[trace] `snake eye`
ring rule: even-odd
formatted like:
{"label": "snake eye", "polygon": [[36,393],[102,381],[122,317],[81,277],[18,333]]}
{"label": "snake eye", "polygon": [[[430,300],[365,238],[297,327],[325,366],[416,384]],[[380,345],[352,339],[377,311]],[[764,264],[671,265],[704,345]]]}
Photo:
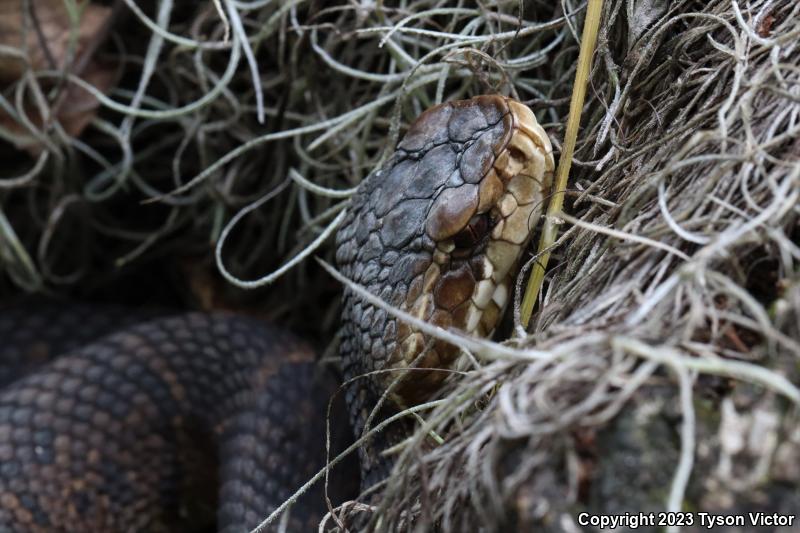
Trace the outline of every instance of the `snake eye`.
{"label": "snake eye", "polygon": [[453,237],[453,242],[456,248],[461,249],[466,249],[474,246],[487,236],[491,228],[491,219],[489,213],[484,213],[473,216],[465,227]]}

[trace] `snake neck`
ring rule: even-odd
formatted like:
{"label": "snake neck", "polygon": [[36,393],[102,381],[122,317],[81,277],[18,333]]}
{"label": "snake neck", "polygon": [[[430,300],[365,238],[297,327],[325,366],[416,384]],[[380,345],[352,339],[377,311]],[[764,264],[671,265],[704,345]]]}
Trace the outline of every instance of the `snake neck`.
{"label": "snake neck", "polygon": [[376,433],[374,428],[399,411],[398,405],[386,392],[379,380],[375,379],[374,356],[365,346],[378,346],[377,334],[368,344],[367,339],[373,330],[363,331],[359,321],[353,319],[354,315],[359,315],[364,311],[363,305],[354,294],[346,290],[343,307],[340,352],[343,364],[343,376],[347,384],[345,388],[345,398],[351,424],[356,439],[365,438],[358,451],[360,466],[362,490],[371,487],[388,476],[394,464],[393,458],[383,453],[409,436],[413,428],[409,420],[399,419]]}

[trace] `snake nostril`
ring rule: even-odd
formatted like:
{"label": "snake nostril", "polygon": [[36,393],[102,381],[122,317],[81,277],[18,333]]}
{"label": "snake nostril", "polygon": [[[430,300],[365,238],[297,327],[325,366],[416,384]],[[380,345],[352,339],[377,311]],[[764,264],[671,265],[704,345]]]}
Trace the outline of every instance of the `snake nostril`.
{"label": "snake nostril", "polygon": [[518,161],[524,161],[526,158],[524,152],[518,148],[514,146],[509,146],[508,148],[510,157]]}

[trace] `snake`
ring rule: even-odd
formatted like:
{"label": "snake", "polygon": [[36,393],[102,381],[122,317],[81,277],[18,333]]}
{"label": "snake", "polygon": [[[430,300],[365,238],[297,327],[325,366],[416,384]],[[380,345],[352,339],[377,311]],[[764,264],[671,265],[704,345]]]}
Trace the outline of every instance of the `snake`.
{"label": "snake", "polygon": [[[277,325],[230,312],[180,313],[52,301],[3,305],[0,317],[0,532],[70,532],[251,531],[323,466],[331,450],[326,449],[326,414],[332,422],[332,451],[364,433],[375,422],[437,395],[455,370],[469,368],[470,360],[459,348],[433,334],[434,329],[456,329],[480,338],[492,335],[504,313],[518,268],[551,191],[554,166],[551,143],[529,107],[511,97],[483,95],[436,105],[417,116],[390,156],[363,180],[353,194],[335,238],[336,268],[354,285],[346,284],[341,305],[340,374],[320,367],[309,345]],[[330,506],[355,497],[388,476],[394,464],[385,449],[409,434],[412,425],[400,423],[359,445],[357,458],[334,469],[328,494],[319,482],[300,496],[277,520],[260,530],[313,531]],[[402,319],[403,313],[427,322],[433,331]],[[380,299],[369,302],[356,286]]]}

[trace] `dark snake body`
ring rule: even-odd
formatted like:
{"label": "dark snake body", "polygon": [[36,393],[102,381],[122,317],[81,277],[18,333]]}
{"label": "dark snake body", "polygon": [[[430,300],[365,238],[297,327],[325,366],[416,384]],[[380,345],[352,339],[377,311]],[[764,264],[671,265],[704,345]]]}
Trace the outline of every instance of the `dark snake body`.
{"label": "dark snake body", "polygon": [[[43,532],[202,531],[217,518],[217,529],[228,532],[249,531],[263,519],[265,510],[276,508],[324,464],[325,410],[336,383],[331,376],[318,375],[308,347],[286,332],[251,319],[229,314],[191,314],[153,319],[132,316],[121,309],[53,304],[5,309],[0,316],[2,377],[8,382],[14,372],[27,372],[0,392],[0,532]],[[291,513],[287,531],[314,530],[325,509],[319,485],[300,500]],[[346,416],[341,407],[332,414],[340,427]],[[40,360],[40,367],[18,365],[18,361]]]}
{"label": "dark snake body", "polygon": [[[226,314],[143,317],[122,310],[53,305],[0,311],[0,532],[206,531],[209,526],[229,533],[250,531],[324,465],[325,457],[325,410],[336,385],[331,376],[321,374],[306,346],[281,329],[244,317]],[[550,144],[529,109],[507,98],[488,96],[433,107],[415,122],[393,156],[363,182],[352,199],[347,217],[337,236],[337,262],[344,275],[397,309],[442,328],[457,328],[475,335],[491,334],[507,301],[507,292],[517,264],[539,214],[553,168]],[[372,425],[401,408],[425,400],[441,385],[444,374],[435,371],[458,364],[459,350],[422,333],[347,289],[343,301],[341,347],[347,408],[356,435],[362,435],[375,403],[387,396]],[[333,485],[333,504],[353,496],[360,479],[362,489],[384,479],[393,463],[380,453],[406,436],[411,424],[402,422],[386,429],[359,449],[360,467],[344,467]],[[287,531],[315,531],[326,506],[320,482],[296,502],[284,523]],[[343,405],[331,418],[338,436],[348,433]]]}

